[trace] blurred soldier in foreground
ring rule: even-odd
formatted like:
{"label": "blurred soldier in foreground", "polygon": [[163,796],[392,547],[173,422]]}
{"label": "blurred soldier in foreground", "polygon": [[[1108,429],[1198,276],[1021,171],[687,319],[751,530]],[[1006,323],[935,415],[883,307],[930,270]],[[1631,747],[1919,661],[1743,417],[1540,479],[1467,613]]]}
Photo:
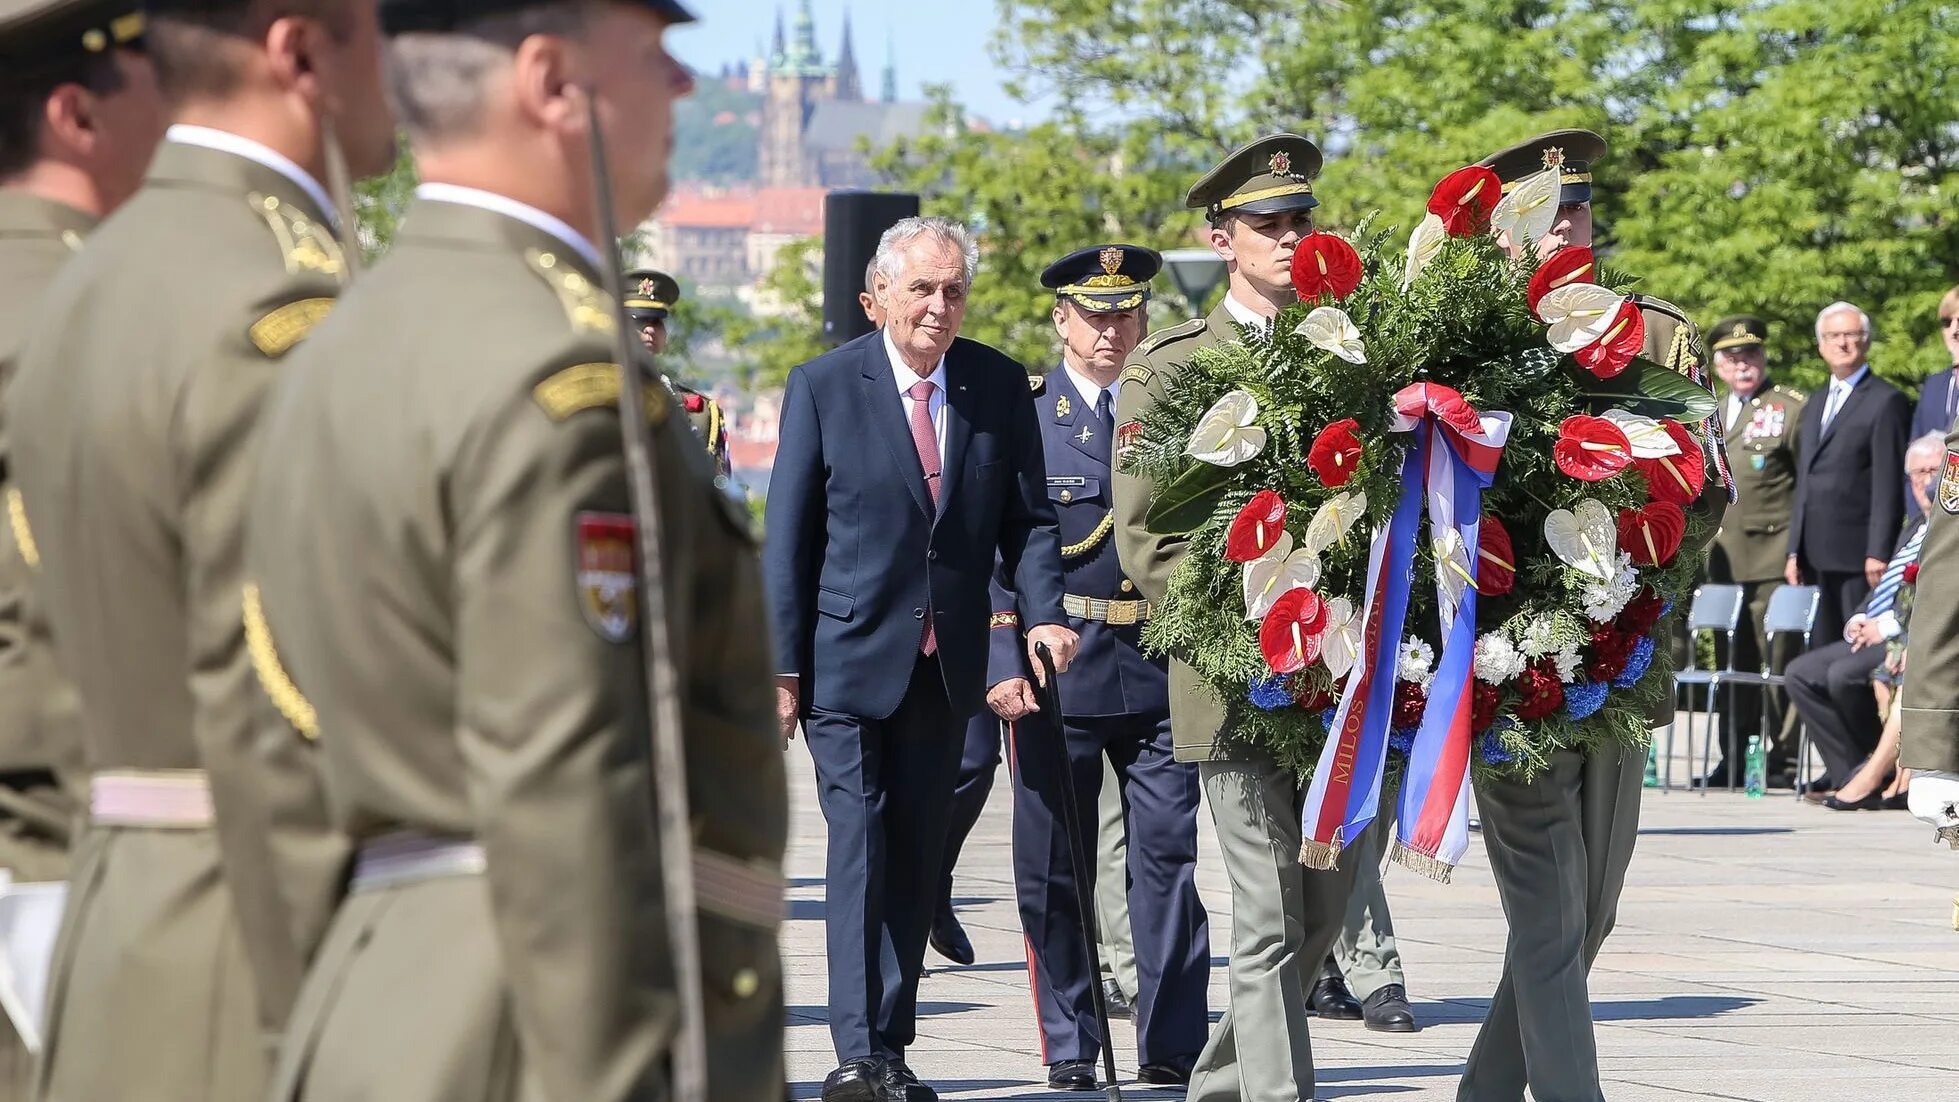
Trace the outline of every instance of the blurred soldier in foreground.
{"label": "blurred soldier in foreground", "polygon": [[152,0],[143,34],[174,120],[139,192],[98,230],[47,292],[7,397],[22,528],[37,546],[57,654],[80,694],[92,788],[51,981],[39,1096],[59,1102],[262,1099],[270,1037],[282,1027],[304,964],[289,902],[273,880],[270,851],[287,838],[270,805],[289,795],[305,806],[315,777],[304,754],[271,763],[252,756],[251,676],[241,617],[242,509],[255,458],[260,403],[286,355],[334,302],[347,260],[323,179],[340,151],[357,175],[384,170],[393,154],[392,124],[382,101],[374,5],[350,0]]}
{"label": "blurred soldier in foreground", "polygon": [[[669,343],[668,320],[681,295],[678,283],[671,276],[653,269],[636,269],[624,273],[624,305],[630,325],[656,364],[661,363]],[[662,379],[679,399],[686,414],[714,460],[718,473],[724,476],[729,473],[727,425],[723,410],[710,396],[678,381],[663,370]]]}

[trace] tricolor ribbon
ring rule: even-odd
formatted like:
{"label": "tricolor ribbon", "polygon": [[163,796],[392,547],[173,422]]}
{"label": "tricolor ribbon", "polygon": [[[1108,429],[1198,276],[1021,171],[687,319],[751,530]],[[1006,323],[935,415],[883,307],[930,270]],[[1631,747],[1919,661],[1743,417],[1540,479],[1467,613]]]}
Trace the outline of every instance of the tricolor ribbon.
{"label": "tricolor ribbon", "polygon": [[[1398,836],[1393,858],[1406,866],[1444,880],[1467,848],[1467,776],[1471,738],[1471,682],[1476,623],[1474,576],[1477,568],[1482,491],[1491,485],[1512,420],[1508,413],[1481,414],[1452,388],[1419,382],[1396,393],[1392,430],[1414,436],[1402,462],[1402,495],[1388,524],[1376,532],[1371,546],[1360,659],[1347,682],[1308,794],[1302,818],[1302,863],[1321,869],[1334,868],[1340,851],[1371,824],[1379,801],[1416,537],[1424,507],[1437,541],[1452,530],[1467,551],[1462,562],[1438,561],[1438,584],[1444,644],[1400,796]],[[1464,570],[1460,586],[1450,586],[1439,571]]]}

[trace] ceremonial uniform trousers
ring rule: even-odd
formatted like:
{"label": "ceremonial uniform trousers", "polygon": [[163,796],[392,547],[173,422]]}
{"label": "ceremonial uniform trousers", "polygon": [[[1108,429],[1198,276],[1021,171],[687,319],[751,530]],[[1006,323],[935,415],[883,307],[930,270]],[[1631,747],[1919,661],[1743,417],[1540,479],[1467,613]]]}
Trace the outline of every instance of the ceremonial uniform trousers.
{"label": "ceremonial uniform trousers", "polygon": [[[1531,782],[1484,778],[1476,784],[1477,807],[1496,885],[1509,927],[1504,970],[1458,1086],[1457,1102],[1523,1102],[1527,1084],[1534,1102],[1602,1102],[1588,985],[1589,969],[1612,928],[1637,836],[1645,753],[1614,744],[1586,752],[1563,750],[1552,754],[1546,770]],[[1644,296],[1639,299],[1647,328],[1645,356],[1705,384],[1697,332],[1671,304]],[[1707,443],[1707,484],[1689,510],[1704,520],[1707,539],[1717,530],[1728,505],[1725,451]],[[1663,646],[1647,681],[1650,727],[1672,723],[1673,695]],[[1705,554],[1706,545],[1687,545],[1679,552],[1683,557]],[[1656,640],[1673,626],[1664,620],[1656,630]]]}
{"label": "ceremonial uniform trousers", "polygon": [[[1080,915],[1082,894],[1093,907],[1104,761],[1114,768],[1127,817],[1127,899],[1136,957],[1135,1017],[1141,1063],[1190,1063],[1202,1046],[1208,1025],[1209,930],[1195,883],[1198,780],[1194,767],[1174,760],[1165,664],[1142,654],[1139,635],[1149,607],[1122,573],[1110,534],[1109,461],[1113,421],[1080,394],[1066,370],[1054,370],[1035,400],[1045,448],[1049,497],[1059,517],[1067,591],[1063,606],[1081,643],[1068,672],[1059,675],[1061,718],[1037,712],[1012,724],[1011,749],[1014,783],[1014,858],[1017,893],[1042,1031],[1044,1063],[1096,1058],[1105,1039],[1097,1036],[1092,989],[1101,981],[1090,963]],[[1030,676],[1011,593],[995,581],[988,684]],[[1077,817],[1088,867],[1077,877],[1064,818],[1069,782],[1063,770],[1072,771]]]}

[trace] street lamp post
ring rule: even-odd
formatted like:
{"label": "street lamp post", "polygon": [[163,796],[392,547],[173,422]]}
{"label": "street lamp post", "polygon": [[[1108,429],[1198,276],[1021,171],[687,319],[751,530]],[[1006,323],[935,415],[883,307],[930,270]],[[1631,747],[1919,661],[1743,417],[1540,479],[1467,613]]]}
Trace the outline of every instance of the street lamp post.
{"label": "street lamp post", "polygon": [[1224,261],[1208,248],[1186,248],[1165,251],[1161,254],[1166,268],[1179,293],[1185,299],[1192,318],[1201,316],[1203,303],[1211,292],[1227,278]]}

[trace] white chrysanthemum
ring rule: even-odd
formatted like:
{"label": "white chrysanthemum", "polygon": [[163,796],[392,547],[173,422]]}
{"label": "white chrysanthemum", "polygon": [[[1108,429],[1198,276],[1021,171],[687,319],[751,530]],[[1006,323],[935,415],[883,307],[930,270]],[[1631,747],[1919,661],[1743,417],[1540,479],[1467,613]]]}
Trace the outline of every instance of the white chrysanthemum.
{"label": "white chrysanthemum", "polygon": [[1593,582],[1585,586],[1582,594],[1587,618],[1603,624],[1614,619],[1636,595],[1641,585],[1629,553],[1620,552],[1617,557],[1615,575],[1610,583]]}
{"label": "white chrysanthemum", "polygon": [[1527,659],[1536,659],[1547,655],[1558,647],[1554,622],[1548,617],[1541,616],[1529,621],[1518,641],[1519,648]]}
{"label": "white chrysanthemum", "polygon": [[1435,652],[1427,642],[1417,638],[1404,641],[1401,648],[1398,671],[1399,680],[1418,684],[1426,688],[1433,676],[1434,670]]}
{"label": "white chrysanthemum", "polygon": [[1498,632],[1488,632],[1476,641],[1473,665],[1474,677],[1494,686],[1504,684],[1522,673],[1528,663],[1509,638]]}
{"label": "white chrysanthemum", "polygon": [[1567,643],[1556,651],[1552,656],[1560,681],[1565,684],[1570,684],[1576,681],[1580,665],[1579,649],[1575,643]]}

